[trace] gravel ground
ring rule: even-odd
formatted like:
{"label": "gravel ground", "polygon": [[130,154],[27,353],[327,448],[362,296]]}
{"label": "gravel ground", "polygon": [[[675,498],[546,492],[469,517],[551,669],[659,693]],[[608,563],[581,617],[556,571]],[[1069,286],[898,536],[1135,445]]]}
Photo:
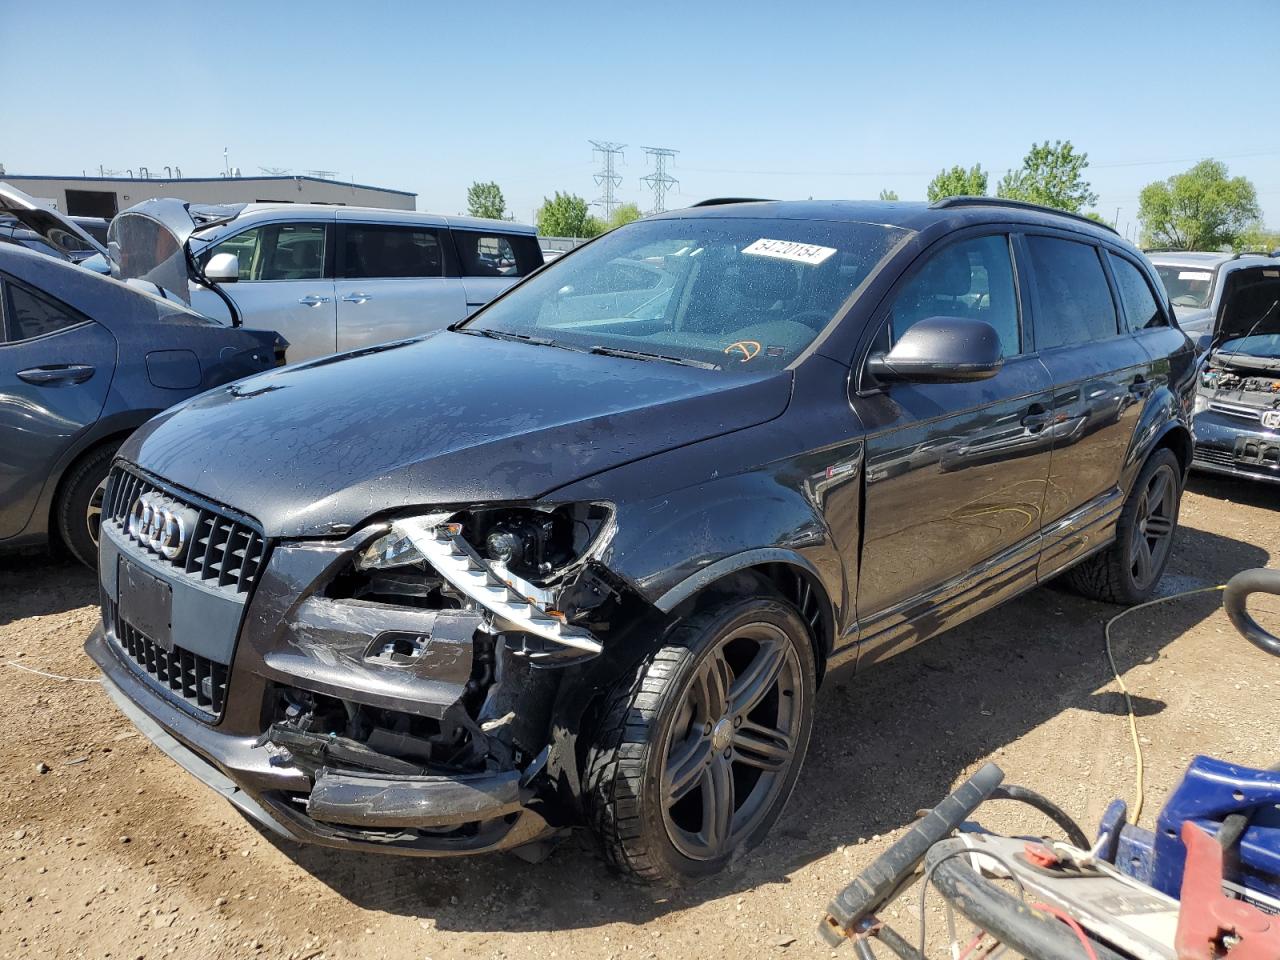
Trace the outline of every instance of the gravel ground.
{"label": "gravel ground", "polygon": [[[823,690],[812,749],[795,795],[769,840],[722,878],[677,892],[627,887],[608,875],[584,838],[571,838],[537,866],[506,856],[444,862],[345,854],[270,840],[132,731],[95,683],[64,682],[16,669],[14,665],[90,680],[96,672],[80,646],[97,618],[94,576],[68,562],[9,558],[0,569],[0,716],[8,742],[0,757],[0,957],[154,957],[409,958],[829,956],[812,932],[830,897],[902,832],[916,810],[931,804],[988,759],[1001,764],[1011,781],[1039,788],[1090,828],[1112,797],[1132,795],[1134,770],[1123,706],[1103,654],[1102,623],[1117,609],[1083,600],[1054,586],[1041,589],[863,675],[829,682]],[[1116,656],[1136,699],[1146,758],[1148,825],[1190,757],[1199,751],[1258,766],[1274,762],[1273,720],[1280,705],[1280,665],[1238,639],[1211,593],[1127,617],[1116,629]],[[1280,545],[1280,491],[1195,478],[1183,504],[1182,529],[1163,589],[1169,593],[1217,583],[1244,568],[1271,565]],[[1019,833],[1050,829],[1023,807],[994,803],[980,818],[990,827]],[[913,901],[891,913],[914,939],[919,920]],[[943,947],[937,895],[926,912],[933,946]],[[1280,634],[1280,602],[1259,604],[1264,622]]]}

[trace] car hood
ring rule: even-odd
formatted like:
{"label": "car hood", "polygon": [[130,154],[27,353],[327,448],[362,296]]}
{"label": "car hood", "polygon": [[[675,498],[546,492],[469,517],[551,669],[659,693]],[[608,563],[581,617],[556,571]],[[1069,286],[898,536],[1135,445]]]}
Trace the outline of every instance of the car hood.
{"label": "car hood", "polygon": [[1253,267],[1233,271],[1227,274],[1226,283],[1214,324],[1214,346],[1225,341],[1248,336],[1280,333],[1280,260],[1273,265]]}
{"label": "car hood", "polygon": [[784,412],[790,396],[790,372],[739,375],[443,332],[415,340],[381,345],[266,373],[194,398],[153,419],[130,438],[121,454],[156,476],[255,517],[270,538],[342,534],[368,518],[400,508],[535,499],[570,482],[646,456],[770,420]]}
{"label": "car hood", "polygon": [[144,201],[121,212],[112,221],[108,229],[108,246],[113,275],[119,280],[147,280],[188,305],[191,301],[190,279],[197,266],[189,256],[187,242],[195,231],[234,218],[245,205],[195,205],[173,198],[158,198]]}
{"label": "car hood", "polygon": [[11,215],[69,260],[78,261],[84,258],[86,248],[105,255],[107,251],[89,234],[68,218],[64,217],[57,211],[42,205],[30,196],[7,183],[0,182],[0,213]]}

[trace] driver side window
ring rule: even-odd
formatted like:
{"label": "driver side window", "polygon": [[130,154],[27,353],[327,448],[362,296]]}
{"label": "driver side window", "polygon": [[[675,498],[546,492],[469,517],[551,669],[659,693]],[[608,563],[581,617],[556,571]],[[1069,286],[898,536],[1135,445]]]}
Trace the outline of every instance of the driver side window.
{"label": "driver side window", "polygon": [[894,343],[912,326],[925,318],[939,316],[971,318],[987,322],[999,333],[1005,358],[1015,356],[1022,352],[1017,295],[1013,276],[1008,239],[1005,235],[990,235],[952,244],[933,254],[916,274],[897,294],[891,307],[890,326]]}

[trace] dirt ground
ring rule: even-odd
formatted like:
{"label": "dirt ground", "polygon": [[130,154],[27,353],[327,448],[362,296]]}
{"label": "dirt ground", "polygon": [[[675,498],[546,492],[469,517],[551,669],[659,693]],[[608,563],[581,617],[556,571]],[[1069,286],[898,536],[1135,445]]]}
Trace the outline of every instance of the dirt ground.
{"label": "dirt ground", "polygon": [[[1117,609],[1086,601],[1051,585],[866,673],[826,684],[807,764],[792,802],[769,840],[722,878],[678,892],[627,887],[607,873],[584,838],[571,838],[537,866],[506,856],[440,862],[346,854],[269,840],[134,732],[95,683],[55,681],[12,665],[90,680],[96,672],[80,646],[97,618],[95,578],[69,562],[12,558],[0,561],[0,717],[7,742],[0,757],[0,957],[69,957],[491,958],[812,957],[834,955],[812,933],[829,899],[898,835],[918,809],[932,804],[987,759],[1002,765],[1009,781],[1039,788],[1091,829],[1110,798],[1132,796],[1135,770],[1122,703],[1105,661],[1101,625]],[[1147,826],[1195,752],[1261,766],[1275,762],[1274,719],[1280,711],[1280,665],[1238,638],[1221,610],[1218,593],[1145,610],[1116,625],[1116,655],[1137,702],[1146,760]],[[1275,564],[1280,551],[1280,491],[1197,478],[1184,500],[1179,540],[1162,590],[1167,593],[1218,583],[1241,569]],[[980,819],[989,827],[1024,833],[1051,829],[1027,809],[1005,803],[986,807]],[[932,944],[943,945],[937,894],[926,911]],[[899,905],[897,920],[914,940],[919,916],[914,906]],[[1259,603],[1263,621],[1280,634],[1280,602]]]}

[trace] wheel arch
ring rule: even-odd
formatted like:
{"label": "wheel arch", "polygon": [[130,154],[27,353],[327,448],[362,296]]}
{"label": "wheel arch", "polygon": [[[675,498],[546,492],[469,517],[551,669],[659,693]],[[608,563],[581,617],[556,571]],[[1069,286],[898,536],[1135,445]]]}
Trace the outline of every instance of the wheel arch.
{"label": "wheel arch", "polygon": [[662,612],[677,618],[697,608],[704,599],[732,594],[747,595],[758,591],[761,586],[772,588],[795,606],[809,628],[820,682],[835,642],[836,622],[835,608],[816,566],[803,555],[784,548],[769,547],[750,550],[729,556],[708,565],[666,591],[653,604]]}

